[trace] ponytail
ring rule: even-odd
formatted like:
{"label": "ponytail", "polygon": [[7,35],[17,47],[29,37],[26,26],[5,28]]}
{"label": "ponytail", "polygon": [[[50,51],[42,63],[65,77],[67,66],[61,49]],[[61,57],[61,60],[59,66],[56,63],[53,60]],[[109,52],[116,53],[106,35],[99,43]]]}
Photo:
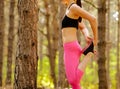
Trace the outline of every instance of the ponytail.
{"label": "ponytail", "polygon": [[[78,6],[82,7],[81,0],[77,0],[76,3]],[[79,16],[78,21],[81,22],[82,20],[81,16],[80,18]]]}
{"label": "ponytail", "polygon": [[82,7],[81,0],[77,0],[76,2],[78,6]]}

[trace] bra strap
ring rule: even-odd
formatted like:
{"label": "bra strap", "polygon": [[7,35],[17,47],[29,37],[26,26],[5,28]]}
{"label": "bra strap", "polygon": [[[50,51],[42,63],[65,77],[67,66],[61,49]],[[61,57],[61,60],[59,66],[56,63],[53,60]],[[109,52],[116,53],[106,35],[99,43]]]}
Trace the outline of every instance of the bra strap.
{"label": "bra strap", "polygon": [[68,8],[68,9],[74,4],[76,3],[71,3]]}

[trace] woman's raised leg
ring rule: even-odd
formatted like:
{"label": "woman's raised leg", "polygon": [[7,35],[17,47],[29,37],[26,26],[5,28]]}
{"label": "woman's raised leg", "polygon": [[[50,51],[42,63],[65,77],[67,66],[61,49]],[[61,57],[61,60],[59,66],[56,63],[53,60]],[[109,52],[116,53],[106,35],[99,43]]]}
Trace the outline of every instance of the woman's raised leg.
{"label": "woman's raised leg", "polygon": [[86,67],[91,61],[91,57],[94,55],[92,54],[94,53],[90,52],[86,55],[85,55],[84,59],[79,63],[78,68],[80,70],[84,72],[86,68]]}

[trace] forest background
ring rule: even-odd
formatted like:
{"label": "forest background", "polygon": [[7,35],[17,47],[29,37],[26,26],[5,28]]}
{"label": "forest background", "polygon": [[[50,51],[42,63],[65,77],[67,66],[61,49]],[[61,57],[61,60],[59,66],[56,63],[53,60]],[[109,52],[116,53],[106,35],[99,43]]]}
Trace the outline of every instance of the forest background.
{"label": "forest background", "polygon": [[[19,89],[59,89],[70,88],[71,86],[69,85],[65,76],[63,61],[63,49],[61,37],[61,21],[63,17],[65,10],[65,6],[61,2],[61,0],[4,0],[0,0],[0,57],[0,88],[5,89]],[[81,83],[82,89],[120,89],[120,13],[120,0],[82,0],[82,7],[90,13],[94,15],[98,20],[98,29],[99,39],[98,48],[99,56],[97,57],[98,61],[96,62],[91,62],[87,68],[85,74],[82,79]],[[78,39],[83,48],[85,45],[85,40],[81,32],[78,29]],[[92,32],[90,27],[89,22],[83,19],[89,31],[92,38]],[[30,38],[33,42],[35,38],[35,43],[31,45],[37,47],[32,49],[28,46]],[[36,34],[28,32],[32,30],[36,31]],[[36,81],[33,85],[29,79]],[[36,7],[34,9],[29,9],[32,5]],[[35,88],[27,88],[27,86],[32,86],[32,84]],[[27,54],[31,49],[31,55]],[[34,64],[29,65],[29,61]],[[36,75],[32,79],[32,74]],[[25,12],[22,14],[22,10]],[[30,72],[34,69],[35,71]],[[23,43],[25,47],[22,46]],[[33,12],[28,11],[30,10]],[[20,81],[19,76],[21,79]],[[30,13],[30,15],[27,14]]]}

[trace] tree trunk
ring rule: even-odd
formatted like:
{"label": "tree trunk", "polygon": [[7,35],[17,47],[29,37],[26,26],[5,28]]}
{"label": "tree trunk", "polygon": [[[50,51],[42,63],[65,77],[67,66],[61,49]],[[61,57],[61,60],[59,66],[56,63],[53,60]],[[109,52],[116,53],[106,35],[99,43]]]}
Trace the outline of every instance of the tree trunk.
{"label": "tree trunk", "polygon": [[[56,72],[55,74],[56,70],[55,72],[56,60],[56,54],[58,47],[58,26],[57,22],[58,24],[57,17],[57,7],[54,5],[56,5],[54,0],[52,0],[50,1],[50,5],[52,5],[51,9],[48,5],[48,1],[46,0],[43,2],[45,3],[46,13],[46,25],[47,33],[48,47],[48,54],[50,66],[50,73],[53,80],[54,85],[55,89],[57,85]],[[52,11],[54,12],[49,12]]]}
{"label": "tree trunk", "polygon": [[52,0],[51,1],[52,8],[51,6],[52,15],[51,13],[52,19],[52,23],[51,21],[52,25],[50,25],[52,29],[52,36],[51,34],[53,42],[52,43],[52,51],[53,57],[52,57],[54,61],[54,65],[53,63],[54,66],[53,65],[52,70],[54,67],[54,73],[55,73],[54,76],[54,84],[56,89],[57,85],[56,71],[55,71],[56,69],[55,65],[56,67],[56,58],[58,47],[58,36],[59,32],[58,21],[57,17],[58,11],[58,3],[57,5],[58,1]]}
{"label": "tree trunk", "polygon": [[38,7],[37,3],[38,4],[37,0],[18,0],[18,9],[19,19],[20,17],[19,21],[18,36],[18,45],[15,66],[15,78],[14,89],[37,89],[37,85],[36,87],[37,81],[36,83],[37,77],[37,62],[38,58],[37,51],[37,38],[38,22]]}
{"label": "tree trunk", "polygon": [[40,65],[40,70],[38,71],[42,71],[43,58],[43,37],[41,33],[39,32],[38,31],[39,35],[39,44],[38,42],[39,46],[38,44],[39,49],[38,53],[39,52]]}
{"label": "tree trunk", "polygon": [[13,37],[14,33],[14,10],[15,4],[15,0],[11,0],[10,2],[10,6],[9,19],[9,27],[8,40],[8,55],[7,59],[8,57],[7,62],[7,74],[6,81],[6,85],[11,85],[11,81],[12,71],[12,61],[13,49],[14,35]]}
{"label": "tree trunk", "polygon": [[105,41],[106,37],[105,39],[106,35],[105,37],[106,33],[106,0],[98,0],[98,31],[99,41],[98,46],[99,56],[98,65],[98,69],[99,83],[99,89],[108,89],[108,86],[106,72],[106,57],[105,52],[106,54],[106,39]]}
{"label": "tree trunk", "polygon": [[107,16],[106,20],[107,18],[106,23],[106,28],[107,26],[106,30],[107,28],[106,35],[107,45],[106,49],[106,53],[107,65],[107,78],[108,82],[107,80],[108,84],[108,89],[110,89],[111,84],[110,75],[110,42],[111,44],[110,39],[110,0],[107,0]]}
{"label": "tree trunk", "polygon": [[51,35],[49,23],[50,19],[50,15],[48,10],[49,6],[48,8],[48,4],[49,3],[45,2],[45,6],[47,14],[46,12],[46,25],[47,33],[48,47],[48,55],[50,66],[50,74],[53,80],[54,88],[56,83],[55,69],[55,60],[53,59],[53,55],[54,55],[52,50],[52,46]]}
{"label": "tree trunk", "polygon": [[117,72],[116,77],[117,79],[116,84],[117,82],[116,86],[117,88],[115,89],[120,89],[120,0],[118,0],[118,14],[119,12],[118,16],[119,20],[118,21],[118,30],[117,43]]}
{"label": "tree trunk", "polygon": [[0,0],[0,88],[2,85],[2,73],[3,59],[3,53],[4,39],[4,0]]}
{"label": "tree trunk", "polygon": [[64,88],[69,86],[69,85],[66,78],[64,66],[63,52],[63,45],[62,38],[61,25],[61,21],[65,12],[65,8],[61,2],[61,0],[59,0],[60,5],[59,6],[59,13],[58,11],[59,15],[59,39],[58,48],[59,52],[58,65],[58,81],[57,85],[58,89],[64,89]]}

